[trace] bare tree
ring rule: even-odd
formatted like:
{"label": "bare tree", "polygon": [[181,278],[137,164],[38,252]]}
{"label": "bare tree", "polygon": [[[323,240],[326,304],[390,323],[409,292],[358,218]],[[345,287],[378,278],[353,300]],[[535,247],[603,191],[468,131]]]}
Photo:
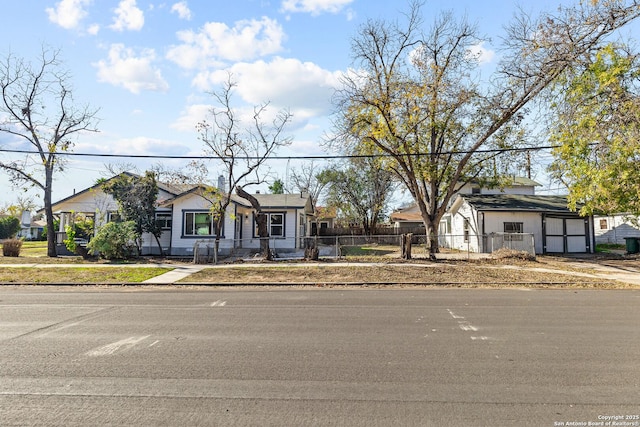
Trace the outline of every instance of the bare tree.
{"label": "bare tree", "polygon": [[437,229],[451,199],[466,183],[481,178],[490,179],[493,172],[490,160],[503,150],[518,146],[518,134],[528,105],[555,80],[619,28],[638,17],[640,10],[637,0],[579,2],[576,6],[559,9],[556,14],[541,14],[537,20],[521,12],[506,30],[501,62],[489,80],[481,75],[477,47],[484,41],[474,26],[447,13],[440,15],[428,32],[423,34],[419,2],[413,1],[405,24],[371,21],[362,27],[352,43],[353,71],[344,77],[344,88],[337,96],[339,114],[336,144],[350,144],[363,147],[362,152],[382,153],[388,156],[385,167],[393,171],[414,198],[430,238],[430,255],[433,259],[438,249]]}
{"label": "bare tree", "polygon": [[[240,185],[244,187],[265,182],[266,174],[261,174],[261,169],[269,157],[279,148],[291,144],[291,138],[284,135],[285,130],[292,117],[288,110],[279,110],[269,124],[263,121],[268,112],[268,101],[253,108],[252,124],[245,126],[232,106],[232,95],[236,85],[230,74],[221,92],[211,93],[219,106],[210,109],[210,119],[199,123],[197,127],[201,140],[205,143],[205,154],[215,157],[223,165],[219,175],[224,177],[227,190],[218,189],[213,185],[206,185],[202,187],[201,195],[211,202],[211,211],[215,218],[215,244],[214,255],[216,262],[226,210],[231,200],[232,191]],[[206,170],[208,165],[200,165]]]}
{"label": "bare tree", "polygon": [[26,142],[33,154],[29,154],[21,161],[0,161],[0,168],[8,172],[12,183],[17,186],[26,185],[36,187],[43,191],[44,203],[47,225],[48,257],[57,257],[53,212],[51,199],[54,173],[62,171],[63,163],[60,154],[71,149],[74,144],[73,138],[85,131],[96,132],[97,110],[87,105],[79,106],[74,102],[69,73],[61,68],[60,51],[43,48],[37,62],[33,64],[25,60],[9,54],[0,65],[0,87],[2,94],[0,109],[0,132],[7,134],[19,141]]}
{"label": "bare tree", "polygon": [[327,183],[326,177],[328,169],[326,168],[321,168],[318,164],[313,161],[309,163],[303,163],[299,169],[292,169],[290,180],[292,184],[287,184],[289,191],[308,193],[312,200],[314,206],[317,206],[317,204],[322,195]]}

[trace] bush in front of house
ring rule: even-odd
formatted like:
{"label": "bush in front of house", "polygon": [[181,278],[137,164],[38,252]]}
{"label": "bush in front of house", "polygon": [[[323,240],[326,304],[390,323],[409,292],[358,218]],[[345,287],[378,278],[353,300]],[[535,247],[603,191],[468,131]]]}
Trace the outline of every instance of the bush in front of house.
{"label": "bush in front of house", "polygon": [[15,236],[19,232],[21,228],[20,219],[12,216],[7,216],[9,217],[0,218],[0,239],[9,239]]}
{"label": "bush in front of house", "polygon": [[96,253],[101,257],[107,259],[127,259],[137,256],[137,247],[135,243],[137,236],[135,226],[135,222],[131,221],[126,222],[110,222],[101,227],[97,233],[87,245],[87,249],[92,253]]}
{"label": "bush in front of house", "polygon": [[23,243],[23,241],[19,239],[7,239],[2,242],[3,256],[8,257],[19,257],[21,248]]}

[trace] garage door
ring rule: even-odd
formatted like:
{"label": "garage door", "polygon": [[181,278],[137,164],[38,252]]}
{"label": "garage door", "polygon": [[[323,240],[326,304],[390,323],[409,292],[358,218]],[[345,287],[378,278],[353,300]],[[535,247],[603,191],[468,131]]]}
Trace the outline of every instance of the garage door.
{"label": "garage door", "polygon": [[588,247],[587,220],[579,218],[545,217],[545,253],[584,253],[588,252]]}

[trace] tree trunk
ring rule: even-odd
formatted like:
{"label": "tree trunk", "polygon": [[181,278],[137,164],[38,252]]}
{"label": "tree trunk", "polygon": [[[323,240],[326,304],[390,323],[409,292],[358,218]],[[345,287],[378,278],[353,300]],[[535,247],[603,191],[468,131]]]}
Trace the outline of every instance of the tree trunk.
{"label": "tree trunk", "polygon": [[408,260],[412,258],[411,249],[412,251],[412,233],[407,233],[409,234],[402,234],[401,237],[401,249],[402,259]]}
{"label": "tree trunk", "polygon": [[305,245],[304,260],[310,260],[317,261],[319,258],[319,250],[317,246],[317,237],[313,238],[307,237],[305,240]]}
{"label": "tree trunk", "polygon": [[257,199],[252,195],[243,190],[242,186],[236,186],[236,193],[241,197],[249,201],[256,212],[255,221],[258,228],[258,235],[260,239],[260,243],[261,253],[265,260],[273,260],[269,245],[269,236],[267,224],[267,216],[262,212],[261,207]]}
{"label": "tree trunk", "polygon": [[51,166],[45,165],[45,178],[44,199],[45,211],[47,226],[47,257],[57,257],[56,240],[56,230],[54,228],[54,221],[52,207],[52,176],[53,172],[50,167]]}
{"label": "tree trunk", "polygon": [[435,254],[439,253],[439,244],[437,232],[436,228],[433,222],[430,222],[426,227],[428,242],[429,240],[429,259],[433,261],[437,259]]}
{"label": "tree trunk", "polygon": [[165,255],[160,241],[158,236],[154,234],[154,237],[158,246],[159,250],[160,256],[164,256]]}

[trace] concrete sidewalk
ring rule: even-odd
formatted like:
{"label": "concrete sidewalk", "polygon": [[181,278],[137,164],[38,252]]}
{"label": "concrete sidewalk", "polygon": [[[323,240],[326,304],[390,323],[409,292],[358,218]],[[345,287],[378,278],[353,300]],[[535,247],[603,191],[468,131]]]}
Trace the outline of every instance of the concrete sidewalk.
{"label": "concrete sidewalk", "polygon": [[[191,265],[187,266],[178,266],[173,270],[150,279],[144,281],[143,284],[172,284],[189,276],[193,274],[198,272],[207,267],[203,265]],[[169,265],[165,266],[169,268]]]}

